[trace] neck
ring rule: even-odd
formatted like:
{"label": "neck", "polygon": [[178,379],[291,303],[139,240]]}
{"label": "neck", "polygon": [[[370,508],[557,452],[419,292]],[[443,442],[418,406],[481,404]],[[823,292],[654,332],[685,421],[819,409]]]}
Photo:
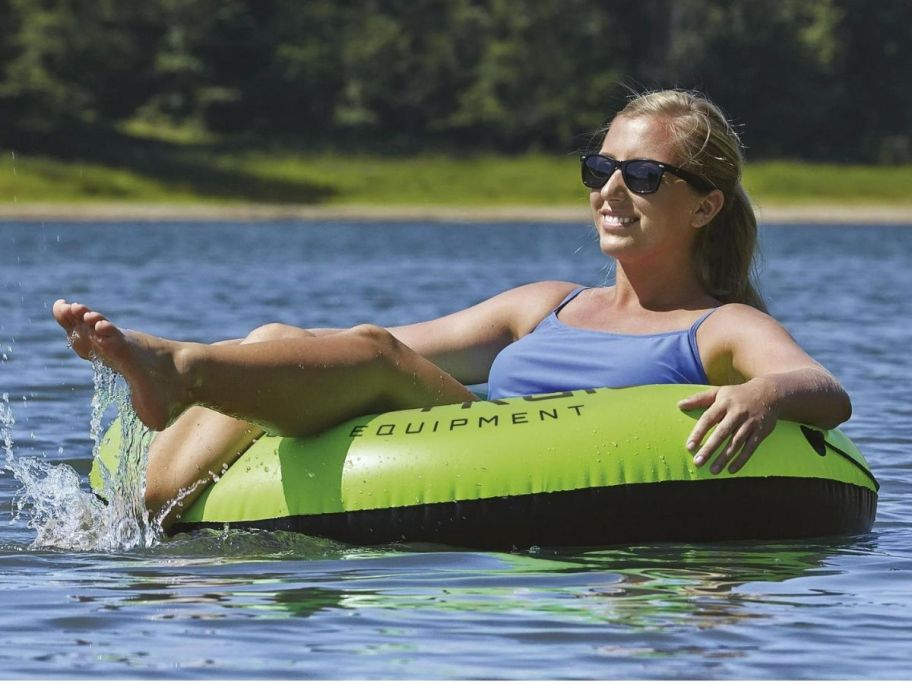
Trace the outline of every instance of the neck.
{"label": "neck", "polygon": [[700,283],[694,269],[689,261],[685,264],[679,264],[675,267],[662,267],[654,263],[623,263],[619,260],[616,267],[615,304],[620,307],[632,307],[657,311],[663,311],[700,306],[709,306],[712,299]]}

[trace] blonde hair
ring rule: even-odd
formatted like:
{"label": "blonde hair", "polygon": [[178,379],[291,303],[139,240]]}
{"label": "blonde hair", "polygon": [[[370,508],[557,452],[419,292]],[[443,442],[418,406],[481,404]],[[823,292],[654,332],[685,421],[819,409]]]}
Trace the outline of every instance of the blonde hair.
{"label": "blonde hair", "polygon": [[663,121],[671,134],[680,155],[677,165],[705,178],[724,193],[724,206],[710,223],[699,231],[693,247],[693,261],[701,283],[711,295],[724,303],[735,302],[747,304],[766,312],[765,303],[755,283],[756,277],[757,221],[750,201],[741,183],[743,161],[741,140],[721,110],[704,96],[696,92],[677,90],[662,90],[635,95],[615,117],[651,116]]}

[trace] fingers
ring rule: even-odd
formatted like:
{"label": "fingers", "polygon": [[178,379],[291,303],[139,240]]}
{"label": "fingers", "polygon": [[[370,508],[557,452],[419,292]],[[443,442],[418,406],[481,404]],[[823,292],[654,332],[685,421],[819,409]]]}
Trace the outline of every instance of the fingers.
{"label": "fingers", "polygon": [[[745,453],[748,444],[752,442],[753,428],[747,422],[739,426],[734,425],[728,434],[734,433],[728,445],[717,457],[709,468],[714,475],[720,473],[736,454],[737,458],[730,468],[730,472],[734,472],[744,464],[753,452],[758,442],[754,443],[752,448]],[[717,447],[722,445],[729,435],[726,436],[717,442]],[[713,451],[709,451],[702,462],[709,458]]]}
{"label": "fingers", "polygon": [[701,466],[709,460],[716,451],[720,449],[731,436],[729,443],[717,456],[710,467],[712,474],[718,474],[728,465],[729,472],[734,473],[740,470],[752,456],[762,441],[772,430],[772,425],[765,427],[757,426],[753,421],[737,426],[736,420],[726,420],[719,424],[693,458],[696,466]]}
{"label": "fingers", "polygon": [[[703,465],[729,438],[738,426],[737,419],[731,417],[727,417],[717,424],[715,428],[694,456],[694,461],[697,466]],[[719,472],[724,465],[723,462],[720,466],[720,461],[727,461],[723,452],[716,460],[711,468],[714,473]]]}
{"label": "fingers", "polygon": [[719,474],[730,461],[729,472],[737,472],[750,458],[765,435],[761,433],[751,424],[746,423],[739,425],[737,419],[729,418],[718,424],[704,444],[699,449],[694,457],[694,464],[699,467],[706,463],[712,456],[724,446],[711,465],[710,469],[713,474]]}
{"label": "fingers", "polygon": [[726,386],[698,393],[679,402],[678,407],[684,410],[708,406],[694,426],[686,442],[686,447],[694,456],[694,464],[699,467],[712,460],[711,472],[716,475],[728,466],[729,472],[737,472],[746,464],[765,437],[772,431],[779,412],[771,407],[771,403],[746,384],[738,386]]}
{"label": "fingers", "polygon": [[[707,434],[724,416],[724,411],[717,409],[710,408],[702,414],[687,439],[686,448],[694,454]],[[711,388],[686,398],[678,402],[678,409],[686,410],[711,407],[715,401],[719,388]],[[695,459],[696,465],[701,465],[706,458]]]}
{"label": "fingers", "polygon": [[[696,453],[697,449],[711,429],[719,423],[725,416],[726,412],[724,408],[718,405],[714,405],[707,409],[697,421],[689,436],[685,447],[692,453]],[[702,464],[704,458],[697,462],[698,465]],[[696,397],[692,397],[689,399],[696,399]]]}
{"label": "fingers", "polygon": [[[750,435],[746,440],[744,445],[737,457],[729,467],[729,472],[734,473],[741,469],[752,455],[762,440],[765,436],[755,432]],[[720,472],[723,465],[716,472]]]}
{"label": "fingers", "polygon": [[699,408],[705,408],[711,406],[715,399],[718,392],[718,388],[713,388],[703,391],[679,401],[677,405],[680,410],[689,410]]}

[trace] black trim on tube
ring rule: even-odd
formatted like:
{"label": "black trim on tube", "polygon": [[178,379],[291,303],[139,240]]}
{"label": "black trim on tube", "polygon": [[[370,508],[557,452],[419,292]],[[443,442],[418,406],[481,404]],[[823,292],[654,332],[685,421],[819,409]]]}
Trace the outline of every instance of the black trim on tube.
{"label": "black trim on tube", "polygon": [[[623,485],[569,491],[306,516],[237,523],[229,526],[248,529],[286,530],[358,544],[425,541],[479,549],[527,548],[531,546],[603,546],[643,542],[708,542],[712,541],[790,539],[860,534],[871,530],[876,512],[877,494],[866,488],[825,479],[782,477],[766,477]],[[225,522],[175,524],[174,532],[203,528],[224,528]]]}

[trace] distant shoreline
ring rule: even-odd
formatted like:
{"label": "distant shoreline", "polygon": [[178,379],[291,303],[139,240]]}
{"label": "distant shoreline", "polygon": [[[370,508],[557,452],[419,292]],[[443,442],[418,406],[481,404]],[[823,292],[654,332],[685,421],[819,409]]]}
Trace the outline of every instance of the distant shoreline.
{"label": "distant shoreline", "polygon": [[[589,213],[585,206],[536,207],[522,206],[487,207],[459,206],[403,206],[244,204],[218,205],[211,204],[131,203],[2,203],[0,207],[0,221],[52,222],[195,221],[246,221],[309,220],[404,221],[452,221],[504,223],[589,223]],[[800,204],[764,204],[756,208],[760,223],[912,225],[912,205]]]}

